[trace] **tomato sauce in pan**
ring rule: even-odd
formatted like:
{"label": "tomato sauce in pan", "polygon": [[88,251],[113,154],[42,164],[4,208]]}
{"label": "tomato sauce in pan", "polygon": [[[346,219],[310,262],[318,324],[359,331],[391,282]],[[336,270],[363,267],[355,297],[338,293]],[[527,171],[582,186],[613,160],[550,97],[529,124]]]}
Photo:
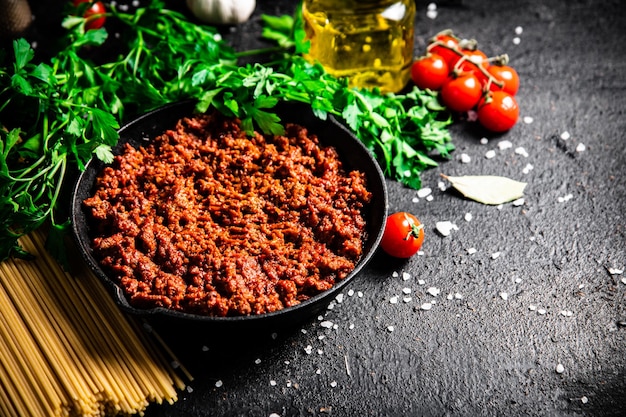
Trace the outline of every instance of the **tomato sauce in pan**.
{"label": "tomato sauce in pan", "polygon": [[302,125],[286,124],[284,135],[274,136],[257,133],[249,137],[242,130],[239,121],[215,113],[182,118],[174,128],[155,138],[150,144],[137,148],[126,144],[121,154],[98,175],[93,195],[85,200],[92,230],[94,255],[103,267],[123,288],[132,305],[141,308],[162,307],[200,315],[229,316],[261,314],[293,306],[331,287],[350,273],[361,256],[366,235],[363,211],[371,199],[363,172],[345,170],[335,148],[322,146]]}

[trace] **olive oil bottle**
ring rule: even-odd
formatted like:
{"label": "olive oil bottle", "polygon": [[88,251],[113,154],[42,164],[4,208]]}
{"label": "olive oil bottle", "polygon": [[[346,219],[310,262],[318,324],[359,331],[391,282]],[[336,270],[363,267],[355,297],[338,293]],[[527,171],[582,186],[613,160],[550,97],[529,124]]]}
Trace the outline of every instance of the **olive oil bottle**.
{"label": "olive oil bottle", "polygon": [[383,92],[398,92],[406,85],[410,77],[410,69],[413,59],[415,5],[414,0],[304,0],[302,8],[304,24],[307,38],[311,43],[310,51],[306,56],[307,60],[320,62],[327,72],[337,77],[347,77],[351,86],[367,88],[378,88]]}

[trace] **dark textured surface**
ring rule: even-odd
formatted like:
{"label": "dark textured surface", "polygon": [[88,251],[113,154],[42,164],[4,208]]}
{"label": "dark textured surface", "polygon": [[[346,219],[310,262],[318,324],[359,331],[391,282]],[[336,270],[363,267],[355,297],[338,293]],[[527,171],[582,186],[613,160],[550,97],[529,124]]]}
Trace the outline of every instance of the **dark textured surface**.
{"label": "dark textured surface", "polygon": [[[482,134],[461,121],[451,127],[457,149],[453,159],[423,175],[424,186],[432,188],[432,201],[418,197],[416,192],[389,181],[389,211],[407,210],[414,213],[428,226],[423,255],[401,263],[379,254],[350,287],[355,293],[325,312],[323,319],[337,326],[328,330],[317,317],[291,328],[262,333],[250,341],[204,331],[154,323],[160,333],[195,379],[174,405],[149,406],[147,416],[355,416],[359,415],[392,416],[626,416],[626,275],[610,274],[609,268],[626,269],[626,191],[625,168],[626,50],[623,39],[626,8],[621,1],[476,1],[439,2],[437,19],[426,18],[426,2],[418,2],[415,51],[424,50],[426,38],[447,27],[463,36],[476,38],[489,55],[508,53],[521,78],[520,103],[522,116],[533,117],[533,123],[520,122],[510,132],[480,144]],[[524,205],[483,206],[438,188],[440,175],[497,174],[528,182]],[[225,33],[238,50],[259,45],[260,13],[291,13],[295,1],[259,1],[254,19]],[[434,224],[447,219],[459,227],[448,238],[437,235]],[[412,301],[403,303],[403,287],[412,289]],[[419,310],[420,304],[437,300],[430,311]],[[514,147],[501,150],[497,143],[508,139]],[[436,298],[426,292],[430,286],[442,291]],[[462,152],[472,157],[469,164],[459,162]],[[496,150],[494,159],[483,157],[488,150]],[[560,138],[566,130],[571,136],[567,141]],[[514,152],[522,146],[529,156]],[[583,152],[575,150],[580,143],[587,147]],[[563,364],[563,373],[556,373],[557,364]],[[471,256],[466,250],[473,247],[478,251]],[[534,167],[525,174],[527,163]],[[457,293],[463,298],[446,298]]]}

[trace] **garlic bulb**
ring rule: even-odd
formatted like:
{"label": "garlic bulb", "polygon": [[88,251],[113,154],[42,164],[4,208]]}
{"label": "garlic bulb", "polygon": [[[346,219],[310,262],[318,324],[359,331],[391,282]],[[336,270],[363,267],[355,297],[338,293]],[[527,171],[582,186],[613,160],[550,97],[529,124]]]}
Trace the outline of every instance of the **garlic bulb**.
{"label": "garlic bulb", "polygon": [[186,2],[188,7],[195,17],[205,23],[212,24],[235,24],[244,22],[248,20],[254,11],[256,4],[256,0],[187,0]]}

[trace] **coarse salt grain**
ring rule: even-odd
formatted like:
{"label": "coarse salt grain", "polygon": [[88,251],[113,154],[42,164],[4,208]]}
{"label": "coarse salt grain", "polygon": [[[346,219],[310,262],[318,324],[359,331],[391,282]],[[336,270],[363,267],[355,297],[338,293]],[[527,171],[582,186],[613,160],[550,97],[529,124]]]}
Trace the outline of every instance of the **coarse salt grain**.
{"label": "coarse salt grain", "polygon": [[348,292],[348,296],[351,297],[354,295],[354,290],[352,289],[351,288]]}
{"label": "coarse salt grain", "polygon": [[397,304],[398,302],[398,297],[396,296],[394,296],[390,298],[389,302],[392,304]]}
{"label": "coarse salt grain", "polygon": [[217,380],[215,383],[215,387],[217,387],[218,388],[223,386],[223,381],[221,380]]}
{"label": "coarse salt grain", "polygon": [[586,146],[582,143],[579,143],[576,148],[576,152],[584,152],[586,150]]}
{"label": "coarse salt grain", "polygon": [[332,381],[330,384],[330,386],[334,388],[335,387],[337,387],[337,383],[336,381]]}
{"label": "coarse salt grain", "polygon": [[558,197],[557,200],[560,203],[568,201],[572,199],[573,198],[573,194],[570,193],[562,197]]}
{"label": "coarse salt grain", "polygon": [[446,183],[442,181],[439,181],[438,184],[438,188],[442,191],[446,191],[447,187]]}
{"label": "coarse salt grain", "polygon": [[519,45],[521,41],[521,38],[519,37],[514,37],[512,41],[514,45]]}
{"label": "coarse salt grain", "polygon": [[567,131],[565,131],[561,133],[560,137],[562,140],[566,140],[570,139],[571,136],[569,132]]}
{"label": "coarse salt grain", "polygon": [[626,284],[626,277],[622,277],[624,278],[621,278],[621,282],[624,284]]}
{"label": "coarse salt grain", "polygon": [[281,415],[277,413],[272,413],[268,416],[271,417],[281,417]]}
{"label": "coarse salt grain", "polygon": [[441,222],[436,222],[436,229],[441,235],[445,237],[450,235],[453,229],[454,230],[459,230],[457,225],[449,221],[439,221]]}
{"label": "coarse salt grain", "polygon": [[411,288],[406,287],[402,289],[402,292],[407,295],[411,293],[412,292]]}
{"label": "coarse salt grain", "polygon": [[525,201],[524,198],[520,198],[515,200],[511,203],[515,206],[520,206],[524,205]]}
{"label": "coarse salt grain", "polygon": [[485,153],[485,158],[490,159],[494,158],[496,156],[496,152],[494,150],[490,150]]}
{"label": "coarse salt grain", "polygon": [[437,296],[440,294],[441,290],[435,287],[429,287],[427,290],[427,292],[433,296]]}
{"label": "coarse salt grain", "polygon": [[523,168],[522,172],[525,174],[527,174],[534,169],[534,167],[533,165],[529,163]]}
{"label": "coarse salt grain", "polygon": [[582,396],[584,397],[580,397],[582,398],[580,399],[583,404],[587,404],[588,402],[588,398],[586,396]]}
{"label": "coarse salt grain", "polygon": [[564,310],[560,311],[560,314],[566,317],[570,317],[573,316],[573,312],[569,310]]}
{"label": "coarse salt grain", "polygon": [[513,145],[512,142],[511,142],[507,140],[503,140],[498,143],[498,147],[500,150],[504,150],[512,148]]}
{"label": "coarse salt grain", "polygon": [[562,374],[565,370],[564,366],[563,365],[559,363],[556,367],[555,370],[557,373]]}
{"label": "coarse salt grain", "polygon": [[467,249],[467,253],[471,255],[477,253],[477,249],[472,247]]}
{"label": "coarse salt grain", "polygon": [[420,200],[416,197],[413,197],[412,200],[413,203],[418,203],[419,201]]}
{"label": "coarse salt grain", "polygon": [[544,309],[539,309],[538,308],[537,313],[541,315],[544,315],[548,312]]}
{"label": "coarse salt grain", "polygon": [[500,257],[501,253],[502,252],[494,252],[493,254],[492,252],[491,258],[495,260],[496,259]]}
{"label": "coarse salt grain", "polygon": [[619,275],[623,274],[624,270],[623,269],[613,268],[609,267],[608,270],[609,274],[614,275]]}
{"label": "coarse salt grain", "polygon": [[451,292],[450,295],[449,293],[446,297],[447,300],[452,300],[454,296]]}
{"label": "coarse salt grain", "polygon": [[473,217],[472,213],[467,212],[464,216],[465,221],[469,222],[470,221],[474,218]]}
{"label": "coarse salt grain", "polygon": [[520,278],[516,278],[515,281],[515,283],[521,283],[522,281],[522,279]]}
{"label": "coarse salt grain", "polygon": [[404,297],[403,300],[404,303],[408,303],[412,301],[412,297],[408,296],[409,297]]}
{"label": "coarse salt grain", "polygon": [[363,296],[363,292],[359,291],[357,293],[357,297],[360,298],[364,297]]}
{"label": "coarse salt grain", "polygon": [[431,200],[432,202],[434,198],[433,195],[428,195],[426,198],[426,200],[430,202]]}
{"label": "coarse salt grain", "polygon": [[339,293],[336,297],[335,299],[337,302],[338,303],[342,303],[344,298],[344,294],[343,293]]}
{"label": "coarse salt grain", "polygon": [[501,298],[506,301],[507,299],[508,301],[508,296],[509,296],[507,292],[501,292],[500,295]]}
{"label": "coarse salt grain", "polygon": [[259,358],[258,358],[253,362],[258,365],[259,364],[261,363],[261,359]]}
{"label": "coarse salt grain", "polygon": [[488,144],[489,141],[488,138],[484,137],[482,138],[481,138],[479,142],[484,145]]}
{"label": "coarse salt grain", "polygon": [[457,294],[456,292],[454,296],[456,300],[457,298],[458,300],[463,299],[463,295],[457,292]]}
{"label": "coarse salt grain", "polygon": [[395,327],[390,325],[390,326],[387,327],[387,329],[389,332],[393,332],[395,329]]}
{"label": "coarse salt grain", "polygon": [[514,30],[515,34],[517,35],[521,35],[523,31],[523,28],[521,26],[517,26]]}
{"label": "coarse salt grain", "polygon": [[419,307],[423,310],[431,310],[432,306],[432,303],[424,303]]}
{"label": "coarse salt grain", "polygon": [[332,328],[333,324],[331,321],[322,321],[320,324],[321,327],[326,328]]}
{"label": "coarse salt grain", "polygon": [[270,386],[276,386],[277,384],[278,383],[274,380],[270,380],[269,382]]}
{"label": "coarse salt grain", "polygon": [[425,283],[426,282],[422,279],[419,279],[418,282],[419,285],[424,285]]}
{"label": "coarse salt grain", "polygon": [[529,155],[525,148],[521,147],[517,147],[514,152],[519,155],[523,156],[524,157],[528,157]]}
{"label": "coarse salt grain", "polygon": [[538,308],[534,305],[529,305],[528,309],[531,311],[536,311],[537,309]]}
{"label": "coarse salt grain", "polygon": [[431,194],[432,190],[432,189],[428,187],[424,187],[417,191],[417,194],[419,198],[424,198]]}
{"label": "coarse salt grain", "polygon": [[356,326],[352,323],[351,323],[348,328],[351,330],[353,330],[355,327]]}
{"label": "coarse salt grain", "polygon": [[462,153],[460,157],[460,161],[463,163],[467,163],[466,164],[471,162],[471,158],[468,154],[464,153]]}
{"label": "coarse salt grain", "polygon": [[304,349],[305,353],[308,355],[312,353],[313,347],[311,345],[307,345]]}
{"label": "coarse salt grain", "polygon": [[410,273],[404,272],[402,274],[402,279],[405,281],[409,280],[411,277]]}
{"label": "coarse salt grain", "polygon": [[533,117],[528,116],[524,116],[526,117],[523,117],[523,122],[526,124],[532,124],[534,120]]}

